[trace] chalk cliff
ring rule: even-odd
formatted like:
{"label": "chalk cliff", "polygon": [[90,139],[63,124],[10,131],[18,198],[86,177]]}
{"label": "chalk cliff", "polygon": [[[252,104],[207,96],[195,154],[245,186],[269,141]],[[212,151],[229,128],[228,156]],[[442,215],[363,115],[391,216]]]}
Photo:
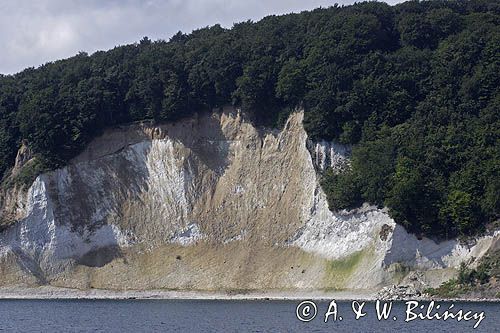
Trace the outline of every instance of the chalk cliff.
{"label": "chalk cliff", "polygon": [[385,210],[367,206],[351,211],[331,212],[318,180],[318,171],[328,166],[339,169],[349,164],[349,147],[326,142],[310,143],[302,125],[302,112],[293,113],[281,131],[256,128],[238,110],[227,108],[220,112],[208,113],[173,123],[158,125],[142,123],[109,130],[90,144],[85,151],[64,168],[40,175],[26,191],[14,190],[3,199],[3,212],[18,221],[0,233],[0,285],[48,285],[81,288],[211,290],[373,289],[402,281],[416,271],[422,280],[433,287],[451,276],[461,261],[479,259],[500,235],[487,235],[466,245],[454,240],[438,243],[428,239],[418,239],[393,222]]}

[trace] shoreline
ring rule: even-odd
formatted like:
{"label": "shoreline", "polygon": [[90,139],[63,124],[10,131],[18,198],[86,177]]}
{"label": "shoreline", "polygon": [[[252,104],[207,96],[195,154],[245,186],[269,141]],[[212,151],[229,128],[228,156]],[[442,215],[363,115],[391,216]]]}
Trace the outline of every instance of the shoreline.
{"label": "shoreline", "polygon": [[130,299],[145,300],[149,299],[168,300],[306,300],[329,300],[333,299],[340,300],[375,300],[376,291],[357,290],[335,291],[323,291],[319,290],[305,291],[207,291],[155,290],[116,290],[94,289],[85,290],[47,286],[39,287],[0,287],[0,300],[5,299],[78,299],[101,300],[123,300]]}
{"label": "shoreline", "polygon": [[[304,300],[325,301],[335,300],[340,301],[377,301],[377,290],[350,290],[328,291],[317,290],[301,291],[250,291],[246,292],[234,291],[189,291],[167,290],[115,290],[93,289],[85,290],[55,287],[51,286],[43,286],[39,287],[0,287],[0,300],[239,300],[248,301],[252,300],[279,301],[300,301]],[[500,299],[468,298],[447,299],[443,298],[422,296],[417,298],[408,298],[408,300],[451,302],[457,301],[464,302],[500,302]],[[385,301],[404,301],[405,299],[381,299]]]}

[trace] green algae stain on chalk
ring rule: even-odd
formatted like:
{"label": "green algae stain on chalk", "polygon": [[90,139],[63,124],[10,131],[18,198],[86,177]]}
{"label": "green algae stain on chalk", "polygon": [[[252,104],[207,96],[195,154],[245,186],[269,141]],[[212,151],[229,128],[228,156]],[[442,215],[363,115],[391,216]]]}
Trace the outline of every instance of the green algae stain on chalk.
{"label": "green algae stain on chalk", "polygon": [[367,254],[367,250],[363,250],[354,253],[344,258],[336,260],[328,260],[324,263],[326,264],[325,270],[324,281],[325,289],[337,290],[338,289],[345,289],[346,286],[349,279],[363,260],[363,259]]}

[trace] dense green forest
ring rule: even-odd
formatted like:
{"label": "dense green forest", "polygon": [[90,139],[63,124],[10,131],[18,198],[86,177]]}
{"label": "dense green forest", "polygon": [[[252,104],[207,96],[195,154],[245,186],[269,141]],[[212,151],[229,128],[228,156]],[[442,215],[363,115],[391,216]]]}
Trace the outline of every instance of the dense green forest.
{"label": "dense green forest", "polygon": [[177,33],[169,41],[142,39],[139,43],[92,54],[81,53],[71,58],[24,70],[16,75],[0,76],[0,174],[6,179],[22,140],[27,141],[39,160],[31,166],[31,174],[63,165],[82,150],[89,141],[106,127],[137,120],[169,121],[228,104],[241,106],[260,125],[279,126],[291,111],[299,107],[305,110],[304,124],[311,138],[354,144],[352,169],[339,175],[327,170],[321,178],[332,209],[355,207],[365,201],[389,208],[392,217],[412,232],[439,237],[474,234],[484,229],[487,224],[498,219],[500,190],[500,103],[499,84],[500,62],[500,3],[496,0],[471,1],[412,1],[393,6],[373,1],[342,7],[338,6],[295,14],[267,17],[256,23],[250,21],[236,24],[229,30],[217,25],[197,30],[189,34]]}

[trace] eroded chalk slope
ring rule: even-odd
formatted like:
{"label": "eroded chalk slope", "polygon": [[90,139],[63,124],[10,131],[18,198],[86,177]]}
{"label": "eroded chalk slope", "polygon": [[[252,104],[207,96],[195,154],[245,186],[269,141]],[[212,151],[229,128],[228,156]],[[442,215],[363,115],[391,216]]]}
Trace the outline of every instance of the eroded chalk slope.
{"label": "eroded chalk slope", "polygon": [[392,283],[401,277],[395,266],[424,271],[446,270],[469,258],[481,256],[499,234],[486,236],[466,246],[454,240],[438,244],[428,239],[419,240],[394,223],[385,210],[367,206],[351,211],[331,212],[318,180],[318,170],[330,167],[340,170],[349,166],[350,147],[325,142],[310,143],[302,126],[302,112],[292,114],[282,131],[272,131],[254,127],[238,110],[226,108],[223,112],[199,115],[179,122],[159,126],[143,123],[111,130],[95,140],[67,167],[40,175],[24,195],[18,195],[18,222],[0,234],[0,253],[3,284],[50,284],[68,287],[201,289],[208,290],[370,288]]}

